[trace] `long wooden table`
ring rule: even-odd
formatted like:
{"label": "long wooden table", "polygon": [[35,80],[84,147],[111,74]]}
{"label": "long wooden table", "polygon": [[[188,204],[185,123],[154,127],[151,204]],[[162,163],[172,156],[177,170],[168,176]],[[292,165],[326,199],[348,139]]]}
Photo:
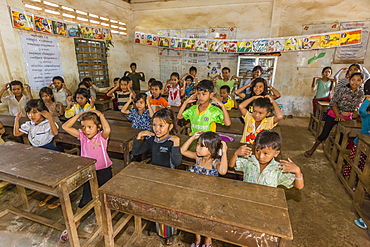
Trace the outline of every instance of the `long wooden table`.
{"label": "long wooden table", "polygon": [[[98,186],[94,164],[95,160],[67,154],[13,142],[7,142],[0,146],[1,159],[0,160],[0,179],[16,185],[22,202],[25,209],[28,209],[28,199],[24,187],[50,195],[59,197],[63,214],[65,225],[20,209],[15,207],[11,207],[0,213],[0,218],[8,213],[12,213],[62,231],[67,229],[71,246],[80,246],[79,233],[83,235],[87,239],[84,244],[86,247],[101,231],[101,210],[100,203],[98,199]],[[69,194],[86,182],[90,183],[93,200],[86,205],[79,213],[74,215]],[[94,208],[98,224],[93,233],[89,234],[83,231],[78,232],[75,223],[79,220],[92,208]]]}
{"label": "long wooden table", "polygon": [[[210,176],[135,162],[133,162],[99,189],[99,193],[102,204],[103,216],[103,230],[105,242],[105,246],[114,246],[114,236],[118,233],[115,229],[122,229],[122,225],[127,223],[127,217],[135,217],[135,231],[133,240],[140,236],[143,228],[141,218],[169,225],[184,230],[234,244],[245,246],[258,246],[262,243],[266,246],[278,246],[287,240],[292,240],[293,237],[284,190],[280,188],[275,188],[217,177]],[[121,225],[112,225],[111,210],[116,210],[128,214]]]}

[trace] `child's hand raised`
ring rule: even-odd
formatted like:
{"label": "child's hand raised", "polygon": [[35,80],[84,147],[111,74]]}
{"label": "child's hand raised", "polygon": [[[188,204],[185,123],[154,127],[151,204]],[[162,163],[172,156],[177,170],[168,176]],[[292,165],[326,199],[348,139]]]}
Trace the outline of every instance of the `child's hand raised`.
{"label": "child's hand raised", "polygon": [[30,86],[28,84],[24,84],[24,88],[28,91],[30,91]]}
{"label": "child's hand raised", "polygon": [[21,111],[20,111],[16,114],[15,119],[17,121],[22,117],[23,111],[22,109]]}
{"label": "child's hand raised", "polygon": [[168,140],[173,142],[173,146],[177,147],[180,146],[180,138],[178,136],[172,135]]}
{"label": "child's hand raised", "polygon": [[131,92],[129,96],[129,100],[132,101],[134,100],[134,94]]}
{"label": "child's hand raised", "polygon": [[194,139],[198,139],[201,134],[205,132],[203,131],[199,131],[197,132],[192,136]]}
{"label": "child's hand raised", "polygon": [[222,153],[225,154],[227,153],[228,147],[225,141],[221,141],[222,147]]}
{"label": "child's hand raised", "polygon": [[90,98],[90,105],[94,105],[95,101],[95,99],[92,95]]}
{"label": "child's hand raised", "polygon": [[212,100],[214,100],[217,104],[221,106],[222,104],[221,96],[219,94],[215,94],[212,98]]}
{"label": "child's hand raised", "polygon": [[297,173],[301,173],[301,171],[299,167],[289,158],[288,157],[288,161],[286,160],[281,160],[279,163],[279,165],[283,172]]}
{"label": "child's hand raised", "polygon": [[8,89],[10,84],[11,83],[8,83],[4,84],[4,85],[2,89],[4,91]]}
{"label": "child's hand raised", "polygon": [[196,102],[196,98],[197,96],[195,92],[194,94],[192,94],[189,98],[185,100],[185,103],[188,103],[186,104]]}
{"label": "child's hand raised", "polygon": [[50,118],[51,120],[52,116],[49,111],[43,110],[41,113],[41,114],[44,118],[49,120]]}
{"label": "child's hand raised", "polygon": [[273,100],[270,95],[265,95],[264,97],[269,99],[272,104]]}
{"label": "child's hand raised", "polygon": [[68,96],[67,99],[67,103],[68,105],[72,105],[73,101],[73,97],[72,96]]}
{"label": "child's hand raised", "polygon": [[146,131],[142,131],[138,134],[137,139],[142,139],[143,137],[150,136],[154,136],[156,135],[152,132],[145,130]]}
{"label": "child's hand raised", "polygon": [[246,145],[243,145],[239,147],[235,152],[236,155],[239,156],[250,156],[252,153],[252,149]]}

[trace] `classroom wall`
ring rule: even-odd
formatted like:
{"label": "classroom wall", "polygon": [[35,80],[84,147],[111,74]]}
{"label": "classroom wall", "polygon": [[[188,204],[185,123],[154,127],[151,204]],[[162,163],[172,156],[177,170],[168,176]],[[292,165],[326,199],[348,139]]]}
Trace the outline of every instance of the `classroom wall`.
{"label": "classroom wall", "polygon": [[[0,87],[12,80],[19,80],[23,82],[27,82],[27,77],[20,38],[20,34],[21,30],[16,29],[12,27],[11,18],[9,12],[8,6],[20,9],[24,9],[23,4],[21,0],[0,0],[0,28],[0,58],[2,62],[0,64]],[[51,2],[74,8],[91,13],[113,18],[125,22],[127,26],[127,29],[131,29],[132,12],[129,4],[119,0],[81,0],[77,1],[61,0],[54,0],[49,2]],[[114,77],[119,77],[123,76],[124,71],[128,69],[131,59],[131,50],[133,45],[128,36],[113,35],[113,39],[114,47],[111,47],[108,57],[109,76],[112,82]],[[65,79],[67,87],[73,92],[77,87],[79,81],[74,42],[73,38],[58,37],[60,48],[63,76]],[[5,113],[7,110],[5,106],[0,106],[0,113]],[[34,97],[38,97],[38,89],[32,91]]]}
{"label": "classroom wall", "polygon": [[[328,23],[350,21],[364,21],[369,19],[368,12],[370,8],[370,0],[308,0],[302,1],[280,0],[225,0],[190,0],[184,1],[176,0],[164,2],[154,2],[142,0],[132,0],[133,20],[133,29],[130,33],[130,37],[134,37],[134,30],[139,31],[156,33],[158,29],[176,29],[222,27],[237,27],[237,38],[258,38],[279,37],[293,35],[301,35],[303,24]],[[310,88],[312,77],[321,75],[321,68],[298,68],[297,63],[298,52],[288,52],[282,54],[279,58],[274,86],[284,95],[277,102],[283,105],[283,111],[284,115],[308,116],[311,111],[311,101],[314,95]],[[134,45],[133,61],[137,62],[140,70],[146,73],[147,78],[154,77],[159,79],[159,56],[156,48],[138,45]],[[234,74],[237,66],[237,60],[232,61],[224,61],[223,66],[229,66]],[[343,67],[349,66],[342,64],[332,65],[334,72]],[[364,66],[369,68],[370,59],[368,55],[365,60]]]}

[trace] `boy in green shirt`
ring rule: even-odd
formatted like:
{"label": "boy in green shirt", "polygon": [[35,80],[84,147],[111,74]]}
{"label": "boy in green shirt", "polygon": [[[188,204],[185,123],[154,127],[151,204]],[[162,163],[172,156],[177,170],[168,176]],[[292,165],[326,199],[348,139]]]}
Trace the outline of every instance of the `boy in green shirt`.
{"label": "boy in green shirt", "polygon": [[[211,131],[216,132],[216,123],[220,123],[230,127],[231,121],[228,113],[224,105],[219,99],[215,98],[213,93],[214,87],[212,81],[208,80],[203,80],[196,86],[197,93],[191,96],[185,100],[178,113],[177,118],[180,119],[190,119],[191,127],[191,135],[199,131]],[[196,101],[197,98],[199,105],[196,104],[185,110],[187,104],[191,103]],[[210,99],[214,100],[220,107],[219,108],[210,104]]]}
{"label": "boy in green shirt", "polygon": [[216,83],[217,88],[218,92],[223,85],[226,85],[230,87],[230,92],[234,92],[233,91],[235,84],[240,84],[240,78],[235,75],[230,78],[230,70],[228,67],[224,67],[222,70],[222,78],[220,75],[216,75],[216,76],[212,78],[213,82]]}

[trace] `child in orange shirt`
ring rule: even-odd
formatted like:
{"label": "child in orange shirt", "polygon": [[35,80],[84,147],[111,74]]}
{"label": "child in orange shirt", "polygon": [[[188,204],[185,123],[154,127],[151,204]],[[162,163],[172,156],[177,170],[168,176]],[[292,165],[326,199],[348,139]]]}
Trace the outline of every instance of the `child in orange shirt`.
{"label": "child in orange shirt", "polygon": [[150,104],[154,112],[155,112],[161,109],[162,108],[170,107],[170,106],[166,100],[162,96],[162,92],[163,86],[162,82],[158,81],[156,81],[151,84],[150,89],[152,95],[150,100]]}

